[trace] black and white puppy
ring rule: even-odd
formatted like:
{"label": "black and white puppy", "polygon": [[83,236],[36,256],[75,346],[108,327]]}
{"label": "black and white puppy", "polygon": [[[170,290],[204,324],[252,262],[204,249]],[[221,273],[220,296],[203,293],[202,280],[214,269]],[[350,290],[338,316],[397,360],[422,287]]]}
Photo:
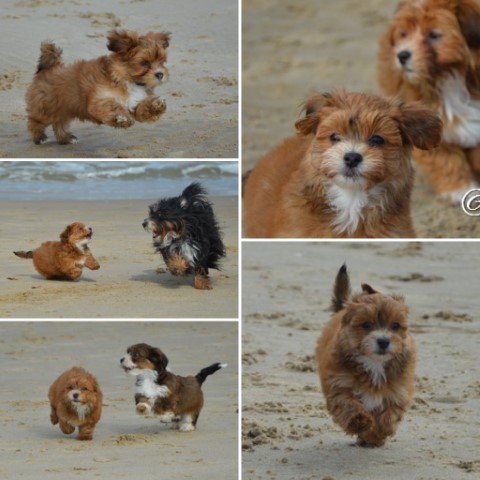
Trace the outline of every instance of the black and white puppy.
{"label": "black and white puppy", "polygon": [[149,216],[143,222],[143,228],[152,233],[154,246],[162,255],[168,270],[174,275],[181,275],[194,274],[194,286],[198,289],[211,289],[212,287],[209,277],[209,269],[220,269],[219,262],[226,254],[219,227],[210,202],[206,198],[206,190],[198,183],[193,183],[182,191],[181,196],[161,199],[149,207]]}
{"label": "black and white puppy", "polygon": [[129,347],[125,356],[120,359],[120,364],[125,372],[136,377],[135,390],[136,412],[141,415],[147,415],[151,413],[159,416],[161,422],[178,422],[179,431],[191,431],[195,429],[198,418],[204,402],[201,386],[208,376],[227,366],[223,363],[215,363],[201,370],[197,375],[184,377],[174,374],[167,369],[168,359],[161,350],[144,343],[140,343]]}

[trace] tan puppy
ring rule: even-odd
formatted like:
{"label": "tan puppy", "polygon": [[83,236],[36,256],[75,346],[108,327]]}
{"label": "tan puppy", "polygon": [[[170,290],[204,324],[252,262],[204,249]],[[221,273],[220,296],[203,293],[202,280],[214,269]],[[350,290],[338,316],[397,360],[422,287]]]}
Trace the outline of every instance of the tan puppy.
{"label": "tan puppy", "polygon": [[387,437],[393,436],[406,411],[412,402],[415,385],[416,348],[408,329],[408,309],[402,296],[381,294],[368,285],[362,284],[362,293],[351,296],[349,278],[344,264],[338,273],[334,288],[333,305],[334,315],[326,326],[317,344],[316,353],[322,389],[326,400],[327,408],[334,420],[347,434],[357,436],[358,445],[375,447],[383,445]]}
{"label": "tan puppy", "polygon": [[410,157],[413,146],[424,149],[432,148],[440,142],[441,122],[433,112],[417,105],[405,105],[397,101],[363,93],[349,93],[341,91],[336,93],[312,96],[305,105],[306,117],[295,124],[300,135],[289,139],[260,160],[246,180],[244,193],[245,229],[248,237],[321,237],[339,238],[346,237],[415,237],[410,212],[410,199],[413,180],[413,170]]}
{"label": "tan puppy", "polygon": [[396,12],[386,32],[380,40],[378,62],[378,80],[381,88],[385,94],[398,96],[405,101],[418,101],[438,112],[444,124],[443,140],[439,148],[431,151],[416,151],[414,157],[439,195],[451,199],[456,202],[460,201],[467,190],[478,186],[477,176],[480,172],[480,4],[473,0],[405,0],[400,2]]}
{"label": "tan puppy", "polygon": [[66,227],[60,236],[60,241],[51,241],[43,243],[40,247],[32,251],[17,251],[13,253],[21,258],[32,258],[36,270],[43,276],[48,279],[59,279],[74,280],[81,276],[82,270],[84,266],[92,270],[96,270],[101,267],[88,248],[93,232],[91,228],[87,228],[83,223],[76,222]]}
{"label": "tan puppy", "polygon": [[183,432],[195,430],[197,421],[204,402],[203,394],[201,387],[208,376],[228,365],[221,363],[215,363],[201,370],[197,375],[185,377],[173,374],[167,367],[168,359],[161,349],[143,343],[130,346],[125,356],[120,359],[120,366],[127,373],[136,377],[135,388],[135,400],[137,414],[146,415],[150,413],[157,415],[162,422],[178,422],[178,429]]}
{"label": "tan puppy", "polygon": [[53,425],[59,424],[61,431],[66,434],[71,434],[78,426],[78,440],[91,440],[93,435],[93,431],[101,416],[103,396],[97,381],[95,377],[80,367],[73,367],[61,374],[54,382],[51,386],[48,393],[51,409],[51,421]]}
{"label": "tan puppy", "polygon": [[77,143],[77,138],[69,130],[69,123],[74,119],[84,120],[119,128],[128,128],[136,122],[152,122],[158,120],[167,108],[165,102],[154,95],[154,88],[160,85],[168,76],[168,71],[165,65],[170,38],[169,34],[165,32],[156,33],[150,32],[143,36],[131,31],[122,30],[109,32],[107,47],[113,54],[90,60],[82,60],[66,67],[61,60],[61,49],[49,42],[42,43],[40,57],[36,73],[26,95],[28,118],[28,128],[34,142],[38,145],[47,141],[45,130],[51,124],[59,144]]}

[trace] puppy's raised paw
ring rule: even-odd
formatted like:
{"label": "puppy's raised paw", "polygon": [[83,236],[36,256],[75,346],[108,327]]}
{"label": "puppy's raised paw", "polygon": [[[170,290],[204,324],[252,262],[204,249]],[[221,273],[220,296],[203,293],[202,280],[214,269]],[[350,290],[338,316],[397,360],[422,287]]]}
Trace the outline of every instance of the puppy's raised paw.
{"label": "puppy's raised paw", "polygon": [[142,415],[146,415],[150,413],[151,409],[149,405],[145,403],[140,403],[136,405],[136,410],[137,414]]}
{"label": "puppy's raised paw", "polygon": [[352,434],[360,434],[364,432],[369,430],[373,425],[373,420],[371,417],[361,413],[358,413],[350,419],[347,427],[347,431]]}
{"label": "puppy's raised paw", "polygon": [[115,121],[114,126],[120,128],[127,128],[133,125],[134,124],[134,120],[122,114],[120,114],[115,117]]}
{"label": "puppy's raised paw", "polygon": [[152,101],[150,110],[153,115],[157,115],[162,113],[167,110],[166,109],[167,107],[166,102],[158,97],[155,97]]}

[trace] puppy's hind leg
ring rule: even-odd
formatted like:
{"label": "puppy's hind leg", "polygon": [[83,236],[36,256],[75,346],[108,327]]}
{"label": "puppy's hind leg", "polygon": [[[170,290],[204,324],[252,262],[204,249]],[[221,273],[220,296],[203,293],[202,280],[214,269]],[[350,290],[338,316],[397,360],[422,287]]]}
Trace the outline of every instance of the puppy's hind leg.
{"label": "puppy's hind leg", "polygon": [[183,415],[181,419],[178,427],[179,431],[184,432],[193,431],[197,428],[195,426],[198,415],[186,414],[184,415]]}
{"label": "puppy's hind leg", "polygon": [[58,414],[57,416],[56,410],[52,405],[51,407],[51,412],[50,417],[52,425],[56,425],[59,421]]}
{"label": "puppy's hind leg", "polygon": [[74,144],[78,142],[78,138],[74,135],[68,130],[68,123],[57,123],[53,125],[53,129],[58,143],[63,145],[70,144]]}
{"label": "puppy's hind leg", "polygon": [[45,129],[50,125],[41,122],[29,116],[28,119],[28,129],[33,140],[35,144],[39,145],[45,143],[48,137],[45,133]]}

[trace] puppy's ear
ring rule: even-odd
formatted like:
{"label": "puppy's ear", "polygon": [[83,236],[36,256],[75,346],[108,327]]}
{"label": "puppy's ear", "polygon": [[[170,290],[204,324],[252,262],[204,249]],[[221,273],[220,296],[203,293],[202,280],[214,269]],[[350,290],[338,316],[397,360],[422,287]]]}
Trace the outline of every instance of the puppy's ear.
{"label": "puppy's ear", "polygon": [[354,312],[350,311],[346,311],[342,318],[342,326],[348,325],[351,321],[354,315]]}
{"label": "puppy's ear", "polygon": [[423,150],[429,150],[438,146],[441,142],[443,126],[442,122],[436,113],[429,109],[424,107],[419,104],[414,103],[412,104],[404,104],[400,106],[400,110],[399,127],[404,143],[412,145]]}
{"label": "puppy's ear", "polygon": [[68,241],[68,239],[71,233],[71,227],[70,225],[65,228],[65,229],[60,235],[60,239],[62,243],[67,243]]}
{"label": "puppy's ear", "polygon": [[464,0],[460,2],[454,2],[457,10],[457,18],[463,35],[469,47],[475,49],[480,48],[480,8],[473,0]]}
{"label": "puppy's ear", "polygon": [[129,31],[125,30],[116,30],[109,32],[107,38],[108,39],[107,48],[111,51],[117,53],[125,54],[133,48],[137,46],[139,42],[138,35],[134,32]]}
{"label": "puppy's ear", "polygon": [[310,97],[305,103],[304,107],[305,113],[305,117],[295,123],[295,127],[301,134],[306,135],[313,133],[315,133],[320,122],[320,117],[318,113],[321,108],[329,101],[331,97],[327,92],[323,94],[317,94]]}
{"label": "puppy's ear", "polygon": [[380,292],[376,290],[368,284],[361,284],[362,292],[362,293],[367,294],[371,294],[380,293]]}
{"label": "puppy's ear", "polygon": [[156,367],[162,370],[165,370],[167,366],[169,361],[167,357],[160,349],[156,348],[153,351],[152,359]]}
{"label": "puppy's ear", "polygon": [[149,32],[146,36],[152,38],[155,42],[159,44],[165,49],[169,47],[171,35],[170,32]]}

